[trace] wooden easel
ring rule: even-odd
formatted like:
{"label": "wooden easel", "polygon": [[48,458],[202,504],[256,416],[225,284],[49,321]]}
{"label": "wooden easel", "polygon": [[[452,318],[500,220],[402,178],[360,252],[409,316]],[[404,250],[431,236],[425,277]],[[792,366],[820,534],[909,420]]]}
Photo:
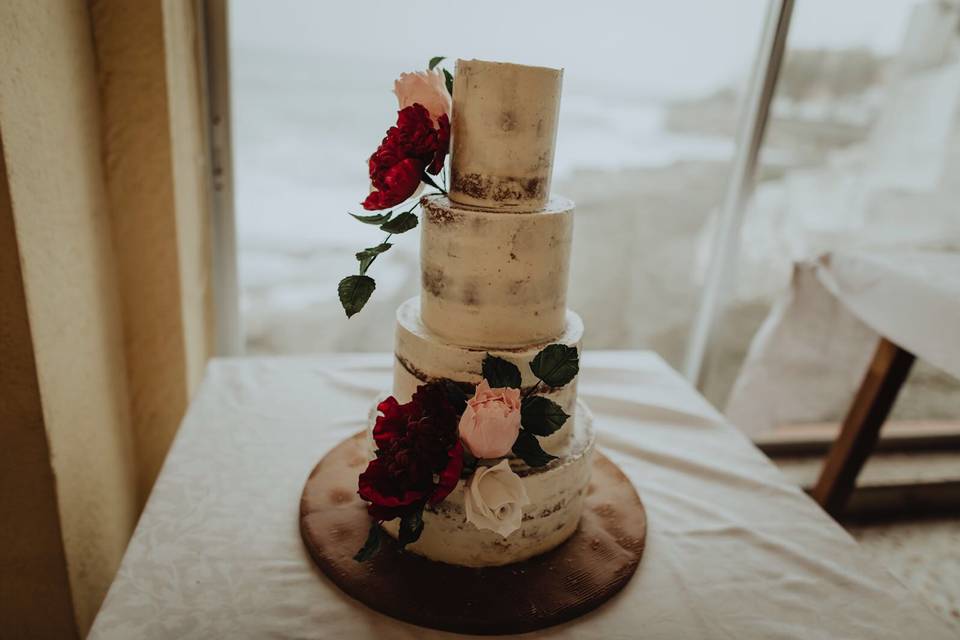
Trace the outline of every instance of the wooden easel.
{"label": "wooden easel", "polygon": [[880,430],[891,409],[915,359],[913,354],[882,336],[859,389],[845,418],[839,435],[831,446],[817,482],[811,493],[812,497],[830,514],[836,518],[842,513],[853,490],[858,475],[877,442]]}

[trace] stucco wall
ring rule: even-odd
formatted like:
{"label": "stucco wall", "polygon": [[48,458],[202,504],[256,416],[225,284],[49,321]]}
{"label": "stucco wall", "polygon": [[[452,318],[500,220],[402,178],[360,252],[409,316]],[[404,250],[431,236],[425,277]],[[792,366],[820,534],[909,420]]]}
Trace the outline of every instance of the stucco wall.
{"label": "stucco wall", "polygon": [[[75,622],[59,520],[55,483],[43,418],[42,406],[23,287],[5,167],[0,137],[0,301],[0,451],[0,552],[0,637],[68,637],[75,632]],[[44,602],[46,613],[42,618],[25,620],[19,614],[34,607],[37,602]]]}
{"label": "stucco wall", "polygon": [[[102,170],[96,69],[87,4],[74,0],[6,0],[0,3],[0,126],[12,214],[36,370],[37,387],[42,403],[42,420],[51,456],[61,529],[77,623],[81,633],[89,626],[120,560],[138,511],[120,310],[106,194]],[[48,610],[44,599],[35,599],[20,614],[24,620],[42,620]],[[23,495],[22,500],[49,500],[48,490],[38,485]],[[22,580],[24,575],[9,575],[5,557],[1,580]],[[24,572],[44,572],[44,566],[30,566]]]}
{"label": "stucco wall", "polygon": [[92,0],[90,4],[97,56],[103,127],[103,159],[119,273],[134,436],[138,457],[138,482],[144,499],[151,488],[208,357],[210,340],[208,229],[205,172],[205,151],[194,45],[193,2],[152,0],[133,3],[122,0]]}

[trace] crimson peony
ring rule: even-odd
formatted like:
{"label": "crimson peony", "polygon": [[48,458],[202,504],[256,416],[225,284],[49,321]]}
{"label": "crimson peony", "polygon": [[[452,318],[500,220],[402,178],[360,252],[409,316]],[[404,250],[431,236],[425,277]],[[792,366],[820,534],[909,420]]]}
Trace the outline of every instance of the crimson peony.
{"label": "crimson peony", "polygon": [[435,128],[433,119],[425,107],[417,102],[398,111],[397,124],[389,129],[381,144],[369,159],[369,174],[373,190],[363,202],[363,207],[368,210],[379,210],[397,205],[408,199],[416,192],[424,172],[436,175],[442,169],[445,157],[449,149],[450,133],[449,117],[445,114],[439,116]]}
{"label": "crimson peony", "polygon": [[377,520],[388,520],[414,513],[426,503],[437,504],[451,492],[458,482],[463,466],[463,448],[458,438],[459,411],[450,399],[446,386],[441,381],[419,386],[410,403],[401,404],[391,396],[377,406],[382,415],[377,417],[373,435],[377,448],[377,456],[359,477],[359,495],[368,503],[368,513]]}

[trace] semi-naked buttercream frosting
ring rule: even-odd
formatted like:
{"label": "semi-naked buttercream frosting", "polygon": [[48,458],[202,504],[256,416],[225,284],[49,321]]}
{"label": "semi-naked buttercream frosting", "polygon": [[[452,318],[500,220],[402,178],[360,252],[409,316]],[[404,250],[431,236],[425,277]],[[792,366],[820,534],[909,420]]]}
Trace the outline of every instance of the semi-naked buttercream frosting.
{"label": "semi-naked buttercream frosting", "polygon": [[573,202],[561,197],[553,197],[543,211],[511,214],[476,210],[454,205],[445,197],[428,197],[423,199],[421,242],[422,315],[424,324],[440,337],[459,344],[483,347],[515,347],[545,342],[562,334],[565,328],[566,300],[573,227]]}
{"label": "semi-naked buttercream frosting", "polygon": [[549,200],[563,73],[561,69],[474,60],[458,60],[454,79],[450,195],[455,202],[468,206],[506,211],[540,211]]}

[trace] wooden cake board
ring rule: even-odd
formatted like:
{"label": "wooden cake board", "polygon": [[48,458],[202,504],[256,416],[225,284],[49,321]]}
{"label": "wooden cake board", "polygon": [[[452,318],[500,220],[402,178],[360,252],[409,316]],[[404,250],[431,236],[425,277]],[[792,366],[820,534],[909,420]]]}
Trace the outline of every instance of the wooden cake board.
{"label": "wooden cake board", "polygon": [[645,545],[646,515],[640,498],[623,472],[601,452],[594,453],[592,476],[579,528],[567,541],[552,551],[519,563],[496,567],[472,568],[436,562],[410,552],[400,551],[394,540],[385,534],[379,552],[364,564],[352,559],[365,541],[370,523],[365,504],[357,494],[357,479],[367,463],[362,432],[338,444],[315,467],[305,485],[301,499],[300,528],[305,545],[322,572],[344,592],[377,611],[412,624],[453,632],[490,635],[528,632],[565,622],[591,611],[620,591],[629,581],[640,562]]}

